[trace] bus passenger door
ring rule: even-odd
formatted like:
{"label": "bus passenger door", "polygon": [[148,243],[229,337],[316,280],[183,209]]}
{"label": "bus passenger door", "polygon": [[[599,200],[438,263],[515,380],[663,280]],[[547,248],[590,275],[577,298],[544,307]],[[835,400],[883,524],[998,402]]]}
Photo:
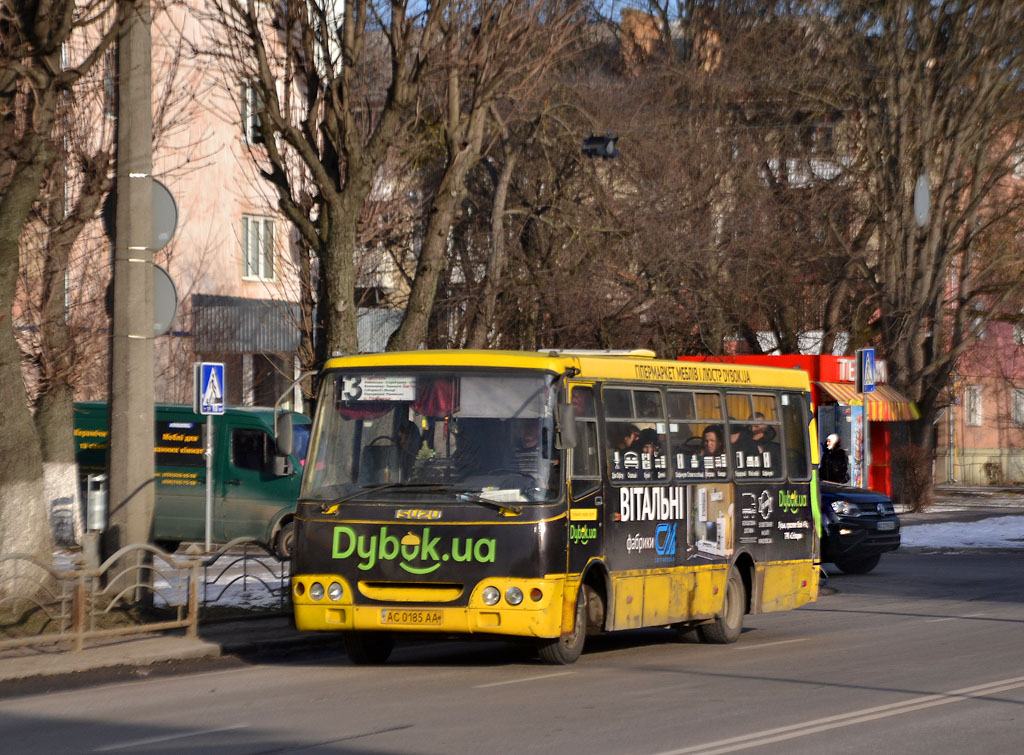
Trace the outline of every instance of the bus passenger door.
{"label": "bus passenger door", "polygon": [[567,570],[569,574],[580,574],[590,559],[604,555],[604,502],[602,498],[601,469],[599,462],[597,424],[593,388],[588,385],[572,385],[570,399],[574,408],[577,446],[569,451],[568,504],[569,529]]}

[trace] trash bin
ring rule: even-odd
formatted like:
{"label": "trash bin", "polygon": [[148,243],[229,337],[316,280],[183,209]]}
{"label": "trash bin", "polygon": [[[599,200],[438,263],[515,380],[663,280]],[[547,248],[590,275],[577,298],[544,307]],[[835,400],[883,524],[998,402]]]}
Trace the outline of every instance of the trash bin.
{"label": "trash bin", "polygon": [[92,474],[87,476],[86,485],[87,506],[86,513],[86,530],[92,532],[99,532],[105,530],[107,525],[108,497],[108,476],[104,474]]}

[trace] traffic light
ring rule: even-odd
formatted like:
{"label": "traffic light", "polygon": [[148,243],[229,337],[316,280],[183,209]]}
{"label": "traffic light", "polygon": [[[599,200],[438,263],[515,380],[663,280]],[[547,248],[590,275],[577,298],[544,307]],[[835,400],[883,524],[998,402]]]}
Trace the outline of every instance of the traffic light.
{"label": "traffic light", "polygon": [[604,159],[612,159],[620,154],[615,145],[618,137],[609,134],[605,136],[589,136],[584,139],[582,151],[584,155],[595,158],[600,157]]}

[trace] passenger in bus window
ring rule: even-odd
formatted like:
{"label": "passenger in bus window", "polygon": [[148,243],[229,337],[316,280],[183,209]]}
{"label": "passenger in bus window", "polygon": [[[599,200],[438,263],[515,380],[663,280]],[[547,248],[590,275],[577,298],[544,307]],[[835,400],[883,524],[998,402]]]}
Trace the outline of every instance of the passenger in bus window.
{"label": "passenger in bus window", "polygon": [[631,450],[635,450],[640,437],[640,431],[635,424],[628,424],[620,429],[617,438],[612,439],[613,448],[621,453]]}
{"label": "passenger in bus window", "polygon": [[611,452],[610,457],[613,471],[624,473],[623,477],[617,475],[616,479],[636,480],[640,477],[640,453],[638,442],[641,433],[635,424],[628,424],[618,425],[618,430],[613,430],[610,440]]}
{"label": "passenger in bus window", "polygon": [[730,443],[732,452],[734,456],[735,470],[737,478],[744,478],[750,476],[760,476],[761,460],[759,451],[752,438],[752,430],[751,425],[740,423],[730,416]]}
{"label": "passenger in bus window", "polygon": [[754,421],[751,425],[751,440],[756,447],[761,459],[762,470],[771,473],[767,476],[774,476],[779,463],[780,444],[775,442],[776,430],[765,422],[765,416],[758,411],[754,415]]}
{"label": "passenger in bus window", "polygon": [[702,449],[703,469],[705,478],[718,476],[716,469],[720,469],[721,460],[725,452],[724,434],[721,427],[717,425],[709,425],[704,431],[702,438]]}
{"label": "passenger in bus window", "polygon": [[647,428],[640,431],[638,443],[641,455],[641,467],[644,479],[664,479],[667,475],[667,466],[666,459],[661,450],[661,439],[656,430],[652,428]]}

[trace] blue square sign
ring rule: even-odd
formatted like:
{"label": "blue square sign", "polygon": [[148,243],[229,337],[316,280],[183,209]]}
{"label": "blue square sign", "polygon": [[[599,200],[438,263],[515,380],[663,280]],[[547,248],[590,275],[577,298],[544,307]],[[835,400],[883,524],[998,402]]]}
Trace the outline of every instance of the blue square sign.
{"label": "blue square sign", "polygon": [[855,390],[859,393],[867,393],[875,390],[875,352],[873,348],[865,348],[857,351],[856,358]]}
{"label": "blue square sign", "polygon": [[195,368],[195,389],[194,408],[197,413],[203,415],[223,415],[225,410],[224,389],[224,363],[196,363]]}

